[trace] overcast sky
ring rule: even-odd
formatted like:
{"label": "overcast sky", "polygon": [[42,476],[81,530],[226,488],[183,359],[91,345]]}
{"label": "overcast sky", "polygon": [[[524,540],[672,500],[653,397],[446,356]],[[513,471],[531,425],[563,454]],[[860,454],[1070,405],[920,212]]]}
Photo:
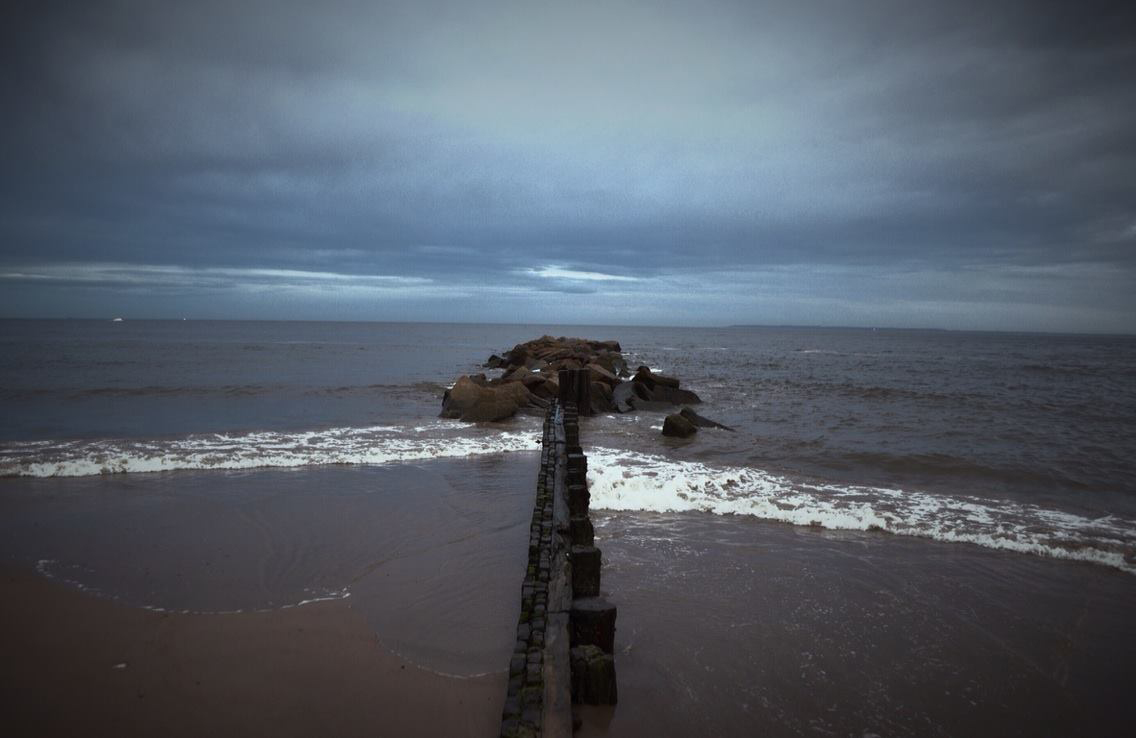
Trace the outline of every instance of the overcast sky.
{"label": "overcast sky", "polygon": [[798,324],[1136,332],[1136,15],[1132,3],[884,2],[425,2],[18,2],[1,25],[0,316],[340,319],[666,324]]}

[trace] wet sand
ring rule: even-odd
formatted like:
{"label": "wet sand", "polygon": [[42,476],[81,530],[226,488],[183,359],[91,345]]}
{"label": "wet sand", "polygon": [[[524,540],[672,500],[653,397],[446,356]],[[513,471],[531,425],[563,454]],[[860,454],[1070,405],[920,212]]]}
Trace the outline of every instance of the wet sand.
{"label": "wet sand", "polygon": [[1105,567],[875,533],[838,532],[702,513],[660,514],[592,511],[604,557],[603,588],[619,609],[615,642],[620,703],[613,708],[585,707],[582,736],[714,735],[719,736],[982,736],[1127,735],[1136,721],[1136,705],[1129,696],[1136,674],[1136,577]]}
{"label": "wet sand", "polygon": [[[508,653],[512,650],[536,470],[535,454],[376,467],[325,467],[287,471],[185,472],[62,480],[0,480],[0,735],[337,735],[494,735],[498,729]],[[593,509],[607,595],[620,608],[616,638],[619,705],[584,709],[581,736],[1008,735],[1125,735],[1136,716],[1128,691],[1136,679],[1136,576],[1097,566],[876,533],[836,532],[705,513],[614,513]],[[314,596],[342,597],[349,597],[293,606]]]}
{"label": "wet sand", "polygon": [[369,735],[480,736],[497,734],[504,697],[508,659],[513,647],[535,478],[534,456],[524,454],[380,467],[327,467],[288,471],[184,472],[61,480],[0,479],[0,736],[102,735],[333,736]]}
{"label": "wet sand", "polygon": [[344,600],[260,613],[189,615],[150,612],[78,592],[30,572],[5,567],[0,576],[0,631],[5,645],[0,659],[1,733],[6,736],[300,736],[483,736],[495,734],[506,686],[504,673],[465,679],[441,676],[403,661],[382,646],[364,616]]}

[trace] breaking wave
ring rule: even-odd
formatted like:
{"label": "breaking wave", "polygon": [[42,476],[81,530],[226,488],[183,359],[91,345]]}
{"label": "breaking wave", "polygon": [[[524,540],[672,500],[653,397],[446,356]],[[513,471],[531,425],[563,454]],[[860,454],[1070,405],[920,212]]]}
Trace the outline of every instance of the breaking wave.
{"label": "breaking wave", "polygon": [[592,507],[601,509],[664,512],[699,511],[722,515],[745,515],[775,521],[840,530],[876,530],[949,542],[967,542],[991,548],[1104,564],[1136,575],[1136,521],[1110,516],[1091,518],[1028,504],[961,496],[953,497],[894,489],[798,482],[757,469],[740,467],[715,468],[696,462],[675,461],[658,456],[595,447],[588,451],[588,479]]}
{"label": "breaking wave", "polygon": [[[948,542],[967,542],[991,548],[1102,564],[1136,574],[1136,521],[1109,515],[1091,517],[1020,502],[885,488],[799,481],[751,467],[715,466],[626,450],[596,447],[588,448],[590,501],[596,509],[663,512],[701,511],[720,515],[745,515],[768,520],[839,530],[875,530]],[[0,447],[0,477],[69,477],[182,470],[228,470],[333,465],[371,465],[538,450],[540,438],[535,430],[472,431],[468,424],[442,420],[419,425],[379,425],[359,428],[341,427],[299,432],[260,432],[194,435],[172,439],[41,441],[9,443]]]}
{"label": "breaking wave", "polygon": [[241,434],[205,434],[162,440],[93,440],[11,443],[0,447],[0,476],[70,477],[196,469],[232,470],[265,467],[291,467],[340,464],[379,464],[535,450],[539,439],[534,432],[504,432],[473,437],[453,434],[467,428],[466,424],[439,422],[416,426],[375,426],[359,428],[337,428],[300,432],[253,432]]}

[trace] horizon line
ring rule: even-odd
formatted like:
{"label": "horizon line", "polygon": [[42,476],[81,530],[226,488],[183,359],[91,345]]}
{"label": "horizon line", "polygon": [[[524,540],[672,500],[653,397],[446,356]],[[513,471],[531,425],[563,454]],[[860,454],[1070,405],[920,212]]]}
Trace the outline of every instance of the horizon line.
{"label": "horizon line", "polygon": [[1051,336],[1085,336],[1135,338],[1136,334],[1104,331],[1053,331],[1018,329],[955,328],[881,325],[867,326],[820,324],[773,324],[751,323],[674,325],[637,323],[574,323],[473,321],[352,319],[307,318],[303,319],[263,318],[127,318],[122,316],[102,317],[52,317],[0,316],[0,321],[148,322],[225,322],[229,323],[248,322],[279,323],[361,323],[419,325],[543,326],[548,327],[627,328],[706,329],[789,329],[822,330],[932,332],[945,333],[972,333]]}

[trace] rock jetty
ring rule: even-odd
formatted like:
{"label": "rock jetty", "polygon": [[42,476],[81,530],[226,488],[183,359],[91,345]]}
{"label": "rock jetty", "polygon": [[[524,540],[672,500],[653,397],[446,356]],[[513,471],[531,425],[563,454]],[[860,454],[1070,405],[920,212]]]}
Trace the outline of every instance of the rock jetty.
{"label": "rock jetty", "polygon": [[441,417],[474,422],[489,422],[503,420],[518,413],[543,414],[560,391],[558,376],[561,369],[587,370],[590,381],[589,393],[592,413],[623,413],[643,410],[666,412],[676,406],[702,402],[696,393],[681,387],[678,379],[654,373],[647,366],[641,366],[632,374],[629,370],[618,341],[597,341],[580,338],[546,336],[516,346],[500,355],[494,354],[485,363],[486,369],[502,371],[499,377],[489,378],[484,374],[459,377],[452,388],[444,393]]}

